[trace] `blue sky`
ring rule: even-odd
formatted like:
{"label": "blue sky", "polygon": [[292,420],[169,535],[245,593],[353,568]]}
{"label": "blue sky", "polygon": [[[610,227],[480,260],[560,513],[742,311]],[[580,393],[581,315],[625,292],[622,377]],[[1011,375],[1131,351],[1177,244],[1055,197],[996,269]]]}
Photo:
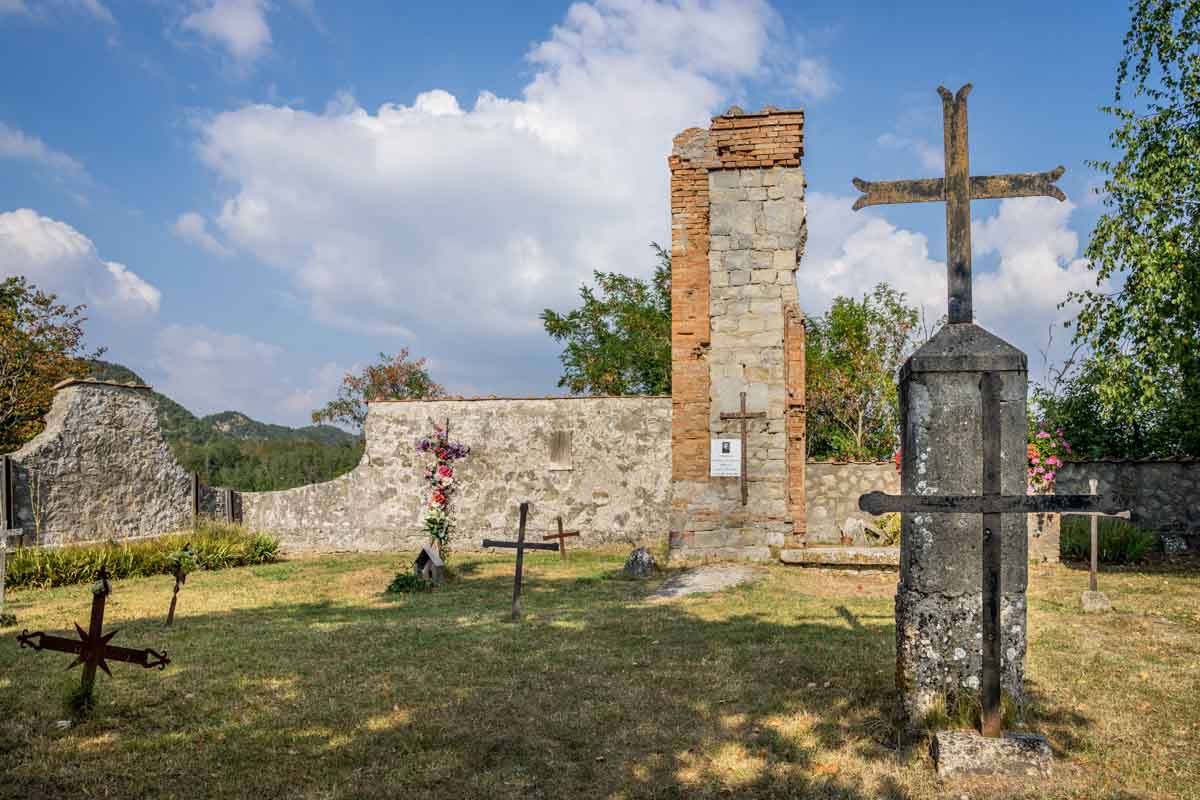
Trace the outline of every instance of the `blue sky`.
{"label": "blue sky", "polygon": [[[974,203],[977,318],[1028,352],[1037,372],[1049,325],[1072,315],[1056,307],[1069,290],[1095,285],[1080,254],[1101,207],[1091,190],[1100,180],[1084,161],[1107,157],[1111,120],[1098,109],[1110,100],[1128,14],[1124,3],[665,2],[379,3],[290,0],[0,0],[0,275],[20,274],[89,308],[89,340],[198,413],[238,408],[264,420],[298,424],[334,393],[342,372],[401,346],[429,358],[434,376],[456,394],[557,394],[558,350],[536,320],[542,307],[570,308],[593,268],[647,275],[654,266],[649,241],[669,242],[666,157],[674,134],[736,103],[752,111],[765,104],[807,109],[805,168],[809,179],[809,241],[798,275],[801,305],[819,314],[836,294],[860,294],[881,279],[891,281],[935,318],[944,312],[944,212],[940,204],[852,211],[851,180],[937,176],[941,169],[941,111],[935,87],[969,82],[972,173],[1042,171],[1063,163],[1067,205],[1044,199]],[[1062,355],[1068,336],[1059,329],[1053,353]]]}

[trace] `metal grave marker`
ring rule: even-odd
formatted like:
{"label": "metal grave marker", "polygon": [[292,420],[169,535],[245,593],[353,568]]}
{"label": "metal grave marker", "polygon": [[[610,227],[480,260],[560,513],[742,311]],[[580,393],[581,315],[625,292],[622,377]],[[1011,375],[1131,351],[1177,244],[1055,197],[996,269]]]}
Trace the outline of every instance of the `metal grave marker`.
{"label": "metal grave marker", "polygon": [[[1115,517],[1130,520],[1132,513],[1128,510],[1123,510],[1117,513],[1105,514],[1094,512],[1063,512],[1063,515],[1085,515],[1090,517],[1090,559],[1089,592],[1104,604],[1108,605],[1107,598],[1100,593],[1098,587],[1098,518],[1102,516]],[[1098,495],[1098,480],[1092,477],[1089,481],[1089,490],[1091,495]]]}
{"label": "metal grave marker", "polygon": [[112,677],[106,661],[111,660],[140,665],[145,668],[158,668],[162,670],[171,662],[166,653],[147,648],[139,650],[109,644],[110,640],[118,633],[119,629],[103,634],[103,620],[107,596],[111,590],[105,569],[101,567],[97,583],[92,587],[93,597],[89,627],[86,632],[76,623],[77,640],[38,632],[30,633],[25,629],[17,638],[21,648],[30,647],[36,651],[47,650],[73,654],[77,657],[67,668],[82,664],[83,670],[81,685],[86,694],[90,694],[94,684],[97,667]]}
{"label": "metal grave marker", "polygon": [[525,538],[526,525],[529,503],[522,501],[519,511],[519,525],[518,536],[516,542],[498,540],[484,539],[481,545],[485,548],[495,547],[517,549],[516,559],[513,596],[511,613],[513,622],[518,620],[521,614],[520,605],[524,551],[528,549],[558,551],[561,546],[557,543],[526,543]]}
{"label": "metal grave marker", "polygon": [[1003,495],[1001,491],[1001,378],[998,372],[984,372],[981,378],[983,471],[981,495],[890,495],[880,492],[872,492],[859,497],[860,510],[877,515],[892,512],[910,514],[953,513],[982,515],[982,559],[983,645],[980,689],[983,712],[982,733],[988,737],[999,737],[1001,733],[1000,605],[1001,601],[1001,514],[1060,513],[1119,510],[1119,500],[1091,495]]}
{"label": "metal grave marker", "polygon": [[1047,172],[983,176],[969,176],[967,96],[973,87],[968,82],[954,96],[943,86],[937,87],[943,103],[945,178],[870,182],[855,177],[852,182],[864,195],[854,203],[854,211],[872,205],[945,201],[946,205],[947,237],[948,317],[950,323],[972,322],[971,247],[970,200],[1046,196],[1065,201],[1066,197],[1054,183],[1065,173],[1063,165]]}

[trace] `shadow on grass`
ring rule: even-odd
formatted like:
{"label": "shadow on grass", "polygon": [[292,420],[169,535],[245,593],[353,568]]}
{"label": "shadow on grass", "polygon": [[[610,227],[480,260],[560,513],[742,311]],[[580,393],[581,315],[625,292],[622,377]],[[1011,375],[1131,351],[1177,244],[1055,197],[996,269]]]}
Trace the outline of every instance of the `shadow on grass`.
{"label": "shadow on grass", "polygon": [[[290,603],[181,618],[162,637],[176,663],[164,674],[124,676],[94,721],[51,742],[54,759],[39,759],[36,745],[10,753],[10,772],[0,796],[61,796],[122,791],[127,796],[377,798],[407,796],[468,797],[601,797],[816,796],[837,798],[911,797],[896,776],[917,754],[898,740],[892,723],[894,630],[889,614],[797,601],[795,616],[781,622],[762,613],[709,612],[704,596],[687,603],[646,604],[644,584],[604,579],[529,577],[523,595],[526,618],[507,625],[512,576],[483,577],[461,564],[457,582],[391,606],[330,602]],[[1039,720],[1066,728],[1088,721],[1049,714]],[[848,755],[863,763],[842,769],[837,762]],[[21,661],[23,671],[57,666]]]}

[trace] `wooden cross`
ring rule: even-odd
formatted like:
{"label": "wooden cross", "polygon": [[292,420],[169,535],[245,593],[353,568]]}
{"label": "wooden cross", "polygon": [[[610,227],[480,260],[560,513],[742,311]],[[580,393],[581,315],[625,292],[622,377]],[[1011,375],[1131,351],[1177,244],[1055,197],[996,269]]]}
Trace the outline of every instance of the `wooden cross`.
{"label": "wooden cross", "polygon": [[525,543],[525,531],[529,502],[522,502],[520,506],[518,538],[515,542],[484,539],[482,543],[483,547],[515,548],[517,552],[512,605],[512,620],[517,621],[520,616],[520,599],[524,551],[528,549],[558,551],[560,547],[559,543]]}
{"label": "wooden cross", "polygon": [[721,420],[740,420],[741,452],[741,461],[739,479],[739,485],[742,505],[747,505],[748,501],[747,470],[748,457],[747,434],[747,420],[752,419],[763,418],[767,416],[766,412],[759,412],[747,413],[746,406],[746,392],[740,392],[740,412],[723,412],[719,415]]}
{"label": "wooden cross", "polygon": [[564,531],[563,521],[561,515],[557,519],[557,534],[552,534],[543,536],[543,541],[547,541],[553,539],[558,539],[560,543],[560,559],[565,561],[565,539],[568,537],[577,537],[581,534],[578,530],[572,530]]}
{"label": "wooden cross", "polygon": [[1000,647],[1001,643],[1000,610],[1002,555],[1001,521],[1003,513],[1060,513],[1119,510],[1118,499],[1089,495],[1003,495],[1001,488],[1001,389],[1002,381],[1000,373],[984,372],[980,381],[982,400],[981,418],[983,459],[982,494],[973,496],[933,495],[890,495],[880,492],[872,492],[859,497],[860,510],[877,515],[890,512],[911,513],[963,513],[982,514],[982,620],[983,640],[981,689],[982,699],[982,734],[989,737],[1000,737]]}
{"label": "wooden cross", "polygon": [[[1098,592],[1098,585],[1097,575],[1098,569],[1098,517],[1103,516],[1119,517],[1128,520],[1132,517],[1129,509],[1113,514],[1104,514],[1096,512],[1063,512],[1063,515],[1086,515],[1090,517],[1090,567],[1089,588],[1090,592]],[[1098,480],[1092,477],[1089,481],[1090,495],[1098,495]]]}
{"label": "wooden cross", "polygon": [[13,536],[23,537],[23,529],[13,527],[15,522],[14,481],[12,477],[13,470],[10,456],[6,455],[0,458],[0,619],[4,619],[5,595],[5,580],[8,537]]}
{"label": "wooden cross", "polygon": [[21,648],[30,647],[36,651],[49,650],[75,654],[76,658],[67,669],[83,663],[83,673],[81,685],[85,694],[90,695],[94,685],[97,666],[111,677],[106,660],[112,660],[135,664],[148,668],[157,667],[161,670],[171,662],[166,653],[160,653],[152,649],[137,650],[109,644],[110,640],[118,633],[119,629],[103,634],[103,621],[106,599],[111,590],[105,569],[101,568],[97,583],[93,588],[93,599],[89,628],[86,632],[76,624],[78,640],[46,634],[40,631],[31,633],[24,629],[17,638]]}
{"label": "wooden cross", "polygon": [[1047,196],[1063,201],[1067,198],[1054,183],[1065,173],[1063,165],[1047,172],[983,176],[969,176],[967,97],[972,84],[966,84],[954,96],[943,86],[937,87],[943,103],[945,178],[870,182],[854,178],[853,185],[865,194],[854,203],[854,211],[870,205],[944,201],[946,205],[949,323],[972,322],[971,245],[970,200]]}

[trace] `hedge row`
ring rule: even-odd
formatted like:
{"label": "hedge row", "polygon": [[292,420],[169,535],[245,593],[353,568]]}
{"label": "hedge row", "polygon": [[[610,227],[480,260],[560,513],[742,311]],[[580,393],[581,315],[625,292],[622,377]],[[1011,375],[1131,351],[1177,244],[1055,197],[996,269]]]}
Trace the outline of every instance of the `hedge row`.
{"label": "hedge row", "polygon": [[93,581],[102,566],[106,568],[110,578],[116,579],[172,573],[173,569],[172,555],[188,544],[195,555],[196,568],[212,570],[276,561],[279,553],[279,540],[263,534],[250,532],[239,526],[203,520],[195,531],[148,539],[93,545],[52,548],[22,548],[8,551],[6,581],[10,588],[47,588]]}

